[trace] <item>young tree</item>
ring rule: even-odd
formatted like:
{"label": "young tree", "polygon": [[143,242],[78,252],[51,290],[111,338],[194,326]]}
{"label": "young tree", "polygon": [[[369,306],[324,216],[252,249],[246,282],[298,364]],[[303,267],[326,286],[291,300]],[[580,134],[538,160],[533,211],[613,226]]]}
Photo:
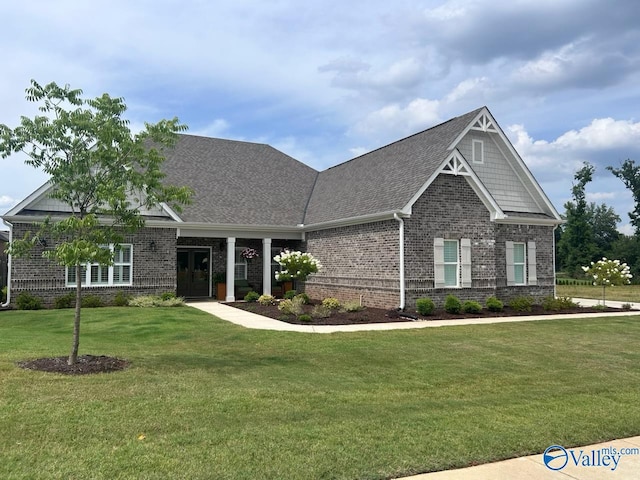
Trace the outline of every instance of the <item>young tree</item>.
{"label": "young tree", "polygon": [[635,204],[634,210],[628,214],[635,229],[635,235],[640,237],[640,166],[636,166],[634,161],[630,159],[626,159],[622,164],[620,168],[614,168],[610,166],[605,167],[610,171],[624,183],[626,187],[630,190],[633,196]]}
{"label": "young tree", "polygon": [[161,168],[164,148],[172,146],[177,139],[177,133],[187,129],[176,118],[145,125],[145,130],[134,135],[128,127],[129,121],[121,117],[127,108],[122,98],[113,98],[107,94],[93,99],[83,99],[81,90],[52,83],[42,86],[33,80],[26,90],[26,100],[39,103],[42,114],[31,119],[23,116],[19,126],[14,129],[0,124],[0,154],[3,158],[20,151],[27,155],[26,163],[49,174],[52,189],[49,195],[70,207],[71,213],[62,220],[47,219],[37,226],[37,231],[13,242],[10,247],[10,253],[17,256],[26,254],[37,241],[45,235],[57,239],[56,246],[43,252],[43,256],[75,270],[76,284],[76,300],[72,346],[68,361],[70,365],[76,363],[79,345],[82,285],[81,268],[88,263],[112,264],[114,252],[108,245],[118,247],[126,233],[133,233],[144,225],[144,219],[140,214],[139,207],[156,205],[166,201],[179,210],[181,205],[189,201],[191,193],[188,188],[163,185]]}
{"label": "young tree", "polygon": [[592,179],[594,168],[591,164],[585,162],[583,167],[577,171],[574,177],[575,181],[572,188],[573,202],[565,203],[565,211],[566,222],[558,244],[560,256],[564,261],[562,268],[573,276],[582,275],[582,266],[589,263],[595,255],[596,246],[594,240],[592,227],[589,221],[588,208],[585,192],[585,187]]}

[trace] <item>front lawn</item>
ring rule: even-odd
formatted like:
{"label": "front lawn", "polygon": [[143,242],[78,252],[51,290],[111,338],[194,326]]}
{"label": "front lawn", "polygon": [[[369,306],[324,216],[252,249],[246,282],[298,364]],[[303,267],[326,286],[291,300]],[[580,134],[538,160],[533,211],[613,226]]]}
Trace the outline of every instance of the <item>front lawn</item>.
{"label": "front lawn", "polygon": [[[580,285],[557,285],[556,290],[557,296],[565,296],[577,298],[602,299],[602,287],[588,284]],[[613,300],[627,302],[640,302],[640,285],[626,285],[610,287],[606,288],[606,300]]]}
{"label": "front lawn", "polygon": [[637,393],[640,389],[640,316],[552,321],[324,335],[250,330],[221,321],[192,308],[157,309],[105,308],[84,310],[80,354],[105,354],[131,360],[131,368],[117,373],[73,377],[19,369],[14,362],[29,358],[65,355],[70,347],[72,311],[0,312],[0,478],[190,479],[381,479],[484,462],[541,452],[551,444],[573,446],[640,434],[640,411],[637,407]]}

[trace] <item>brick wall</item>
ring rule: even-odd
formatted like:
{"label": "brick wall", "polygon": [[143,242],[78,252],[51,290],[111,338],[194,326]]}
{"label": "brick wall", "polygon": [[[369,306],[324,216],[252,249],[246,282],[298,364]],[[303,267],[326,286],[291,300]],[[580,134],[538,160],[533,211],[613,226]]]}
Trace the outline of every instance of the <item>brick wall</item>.
{"label": "brick wall", "polygon": [[[133,286],[105,286],[83,287],[83,295],[98,295],[106,305],[112,303],[115,294],[120,291],[133,295],[157,294],[169,291],[176,292],[176,246],[175,229],[165,228],[143,228],[135,234],[125,236],[124,243],[133,244]],[[65,267],[42,257],[43,247],[37,245],[28,256],[12,259],[11,300],[14,305],[17,295],[24,290],[42,299],[45,306],[52,306],[56,298],[75,291],[75,287],[66,287],[65,282]],[[14,238],[22,238],[26,232],[37,230],[33,225],[16,223],[13,228]],[[50,244],[44,248],[52,248]],[[155,246],[150,246],[153,240]]]}

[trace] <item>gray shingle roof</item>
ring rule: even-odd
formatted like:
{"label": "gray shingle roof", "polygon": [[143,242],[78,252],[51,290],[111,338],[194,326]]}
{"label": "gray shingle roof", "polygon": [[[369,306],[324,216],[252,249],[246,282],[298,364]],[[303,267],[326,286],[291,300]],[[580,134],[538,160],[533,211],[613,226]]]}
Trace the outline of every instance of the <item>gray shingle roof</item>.
{"label": "gray shingle roof", "polygon": [[419,133],[398,141],[336,166],[320,173],[308,206],[304,224],[315,224],[340,219],[398,210],[402,209],[428,180],[448,154],[447,148],[468,125],[479,112],[480,108]]}
{"label": "gray shingle roof", "polygon": [[179,216],[185,221],[220,224],[265,225],[281,225],[294,226],[303,222],[306,205],[313,188],[318,172],[268,145],[187,135],[180,135],[175,148],[165,151],[166,160],[163,166],[167,183],[178,186],[187,185],[195,191],[191,204],[184,207]]}

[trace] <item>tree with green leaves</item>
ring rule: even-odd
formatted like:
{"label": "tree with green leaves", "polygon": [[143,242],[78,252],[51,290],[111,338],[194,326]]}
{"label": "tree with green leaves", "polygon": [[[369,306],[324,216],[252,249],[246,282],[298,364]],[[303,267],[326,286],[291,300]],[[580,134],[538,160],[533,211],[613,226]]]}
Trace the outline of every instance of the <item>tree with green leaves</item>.
{"label": "tree with green leaves", "polygon": [[47,219],[21,239],[14,240],[9,247],[11,255],[18,256],[27,254],[40,238],[48,237],[56,239],[55,247],[43,251],[43,256],[64,266],[75,269],[76,287],[76,299],[72,348],[68,360],[69,365],[76,363],[79,345],[82,292],[81,271],[86,263],[113,264],[114,254],[126,234],[134,232],[144,226],[144,219],[140,213],[140,207],[150,207],[165,201],[180,211],[180,205],[188,203],[192,193],[188,188],[164,185],[161,165],[164,160],[163,151],[176,143],[178,133],[187,129],[177,118],[146,125],[140,133],[131,133],[128,120],[121,117],[127,109],[124,100],[104,94],[100,97],[85,99],[81,90],[51,83],[42,86],[33,80],[25,95],[28,101],[38,103],[41,114],[33,118],[21,117],[20,125],[13,129],[0,124],[0,156],[5,158],[11,154],[21,152],[27,155],[26,163],[47,173],[52,187],[48,196],[65,204],[72,211],[63,219]]}
{"label": "tree with green leaves", "polygon": [[574,177],[575,181],[572,188],[573,201],[565,203],[565,214],[566,222],[558,244],[559,255],[563,260],[562,269],[573,276],[582,276],[582,266],[589,264],[596,254],[596,247],[592,227],[589,221],[589,214],[585,191],[586,185],[591,182],[594,170],[594,166],[585,161],[582,168],[575,173]]}
{"label": "tree with green leaves", "polygon": [[622,235],[617,229],[617,224],[621,221],[620,216],[616,214],[614,209],[603,203],[599,205],[592,201],[587,208],[587,215],[588,221],[592,227],[593,237],[596,247],[596,255],[599,257],[610,257],[612,245]]}
{"label": "tree with green leaves", "polygon": [[620,168],[614,168],[610,166],[605,167],[610,171],[624,183],[627,188],[631,191],[635,204],[633,212],[629,212],[630,222],[634,227],[636,236],[640,236],[640,165],[635,165],[635,161],[628,159],[621,164]]}

